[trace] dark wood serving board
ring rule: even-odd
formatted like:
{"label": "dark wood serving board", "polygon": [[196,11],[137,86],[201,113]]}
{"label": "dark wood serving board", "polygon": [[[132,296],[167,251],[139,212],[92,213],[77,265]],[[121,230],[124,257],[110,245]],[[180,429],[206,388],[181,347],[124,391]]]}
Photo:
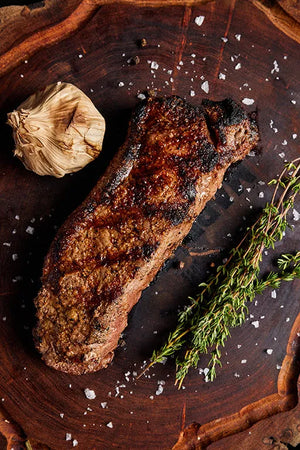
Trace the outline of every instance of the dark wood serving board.
{"label": "dark wood serving board", "polygon": [[[53,0],[30,7],[11,7],[0,9],[0,103],[1,157],[0,200],[1,221],[0,298],[0,430],[8,439],[8,448],[31,448],[69,449],[77,443],[80,449],[171,449],[182,434],[176,448],[204,448],[211,442],[211,449],[235,449],[294,448],[300,441],[300,409],[298,402],[297,381],[299,373],[299,281],[282,285],[274,299],[269,290],[249,307],[250,316],[244,326],[234,330],[223,354],[223,364],[214,383],[206,383],[198,369],[190,372],[180,392],[174,385],[174,361],[159,365],[137,381],[132,373],[139,372],[154,348],[159,346],[176,320],[176,311],[207,277],[212,265],[222,260],[271,195],[267,182],[281,171],[284,162],[299,155],[300,84],[299,1],[262,1],[232,0],[204,2],[188,1],[111,2],[70,0],[62,2]],[[125,137],[130,112],[138,102],[137,94],[152,89],[159,95],[178,94],[197,106],[205,96],[217,100],[230,96],[236,100],[253,99],[253,104],[245,107],[247,111],[257,110],[261,141],[256,153],[229,171],[222,188],[196,221],[191,232],[146,291],[130,316],[123,340],[110,367],[97,373],[76,377],[57,372],[46,367],[33,347],[31,329],[34,323],[33,299],[38,290],[43,259],[57,228],[88,193]],[[11,130],[6,124],[6,114],[39,88],[60,80],[73,83],[88,95],[106,118],[107,128],[103,151],[99,158],[77,174],[58,179],[38,176],[26,170],[12,154],[13,144]],[[280,253],[300,250],[299,222],[290,217],[293,227],[275,249],[264,256],[263,271],[274,269],[273,262]],[[89,401],[84,394],[84,388],[94,389],[97,398]],[[141,49],[136,42],[145,37],[148,45]],[[130,65],[128,59],[139,56],[140,64]],[[203,25],[198,26],[194,19],[204,15]],[[209,92],[205,93],[200,86],[208,80]],[[156,394],[160,382],[164,384],[161,396]],[[207,358],[202,358],[199,368],[206,368]],[[0,448],[6,448],[6,440],[0,437]],[[28,226],[33,228],[33,234],[28,233]],[[198,423],[183,431],[192,422]],[[294,207],[300,212],[300,202]]]}

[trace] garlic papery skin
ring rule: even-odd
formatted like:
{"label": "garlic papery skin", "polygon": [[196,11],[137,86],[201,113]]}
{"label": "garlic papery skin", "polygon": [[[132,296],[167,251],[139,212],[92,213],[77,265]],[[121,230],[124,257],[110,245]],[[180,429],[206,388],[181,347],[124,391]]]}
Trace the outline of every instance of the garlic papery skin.
{"label": "garlic papery skin", "polygon": [[40,175],[51,175],[59,178],[69,173],[76,172],[95,159],[100,153],[105,132],[105,120],[89,98],[79,89],[69,83],[60,82],[52,84],[32,95],[15,110],[8,114],[8,124],[12,126],[16,148],[13,153],[22,161],[26,168]]}

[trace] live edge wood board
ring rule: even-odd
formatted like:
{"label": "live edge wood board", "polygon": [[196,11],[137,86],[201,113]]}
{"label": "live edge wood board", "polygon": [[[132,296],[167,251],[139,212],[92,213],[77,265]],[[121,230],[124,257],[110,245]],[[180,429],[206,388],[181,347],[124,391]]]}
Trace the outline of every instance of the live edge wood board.
{"label": "live edge wood board", "polygon": [[[83,449],[193,449],[265,449],[294,448],[300,441],[300,408],[298,404],[299,348],[300,321],[299,314],[300,283],[283,284],[275,295],[268,291],[249,307],[249,319],[243,327],[234,330],[223,354],[223,364],[214,383],[207,383],[197,369],[189,374],[181,392],[174,385],[174,360],[156,367],[138,381],[135,377],[154,348],[158,347],[175,321],[178,307],[197,291],[197,284],[207,277],[213,266],[226,256],[247,225],[251,224],[272,192],[266,183],[278,174],[284,162],[299,155],[300,82],[299,33],[299,1],[167,1],[121,2],[74,0],[61,2],[54,0],[28,7],[9,7],[0,9],[0,99],[1,157],[0,200],[1,221],[0,298],[0,414],[1,448],[70,449],[73,445]],[[256,152],[228,173],[224,185],[196,221],[189,236],[165,265],[132,312],[121,344],[110,367],[95,374],[76,377],[54,371],[45,366],[33,346],[31,331],[34,321],[33,299],[38,290],[43,259],[57,228],[89,192],[124,138],[131,110],[138,102],[137,94],[153,89],[159,95],[178,94],[197,106],[204,96],[216,100],[229,96],[241,102],[253,98],[253,104],[245,107],[248,111],[257,110],[261,141]],[[59,179],[38,176],[28,172],[12,154],[13,146],[11,131],[6,124],[6,114],[37,89],[60,80],[71,82],[83,90],[103,113],[107,126],[103,152],[99,158],[79,173]],[[298,204],[291,220],[293,228],[275,250],[264,255],[263,271],[271,270],[279,253],[300,250]],[[94,390],[97,398],[88,401],[84,393],[85,387]],[[143,49],[137,44],[142,37],[148,41]],[[132,65],[130,59],[139,56],[139,64]],[[199,368],[206,368],[207,359],[203,358]],[[200,27],[194,19],[205,17]]]}

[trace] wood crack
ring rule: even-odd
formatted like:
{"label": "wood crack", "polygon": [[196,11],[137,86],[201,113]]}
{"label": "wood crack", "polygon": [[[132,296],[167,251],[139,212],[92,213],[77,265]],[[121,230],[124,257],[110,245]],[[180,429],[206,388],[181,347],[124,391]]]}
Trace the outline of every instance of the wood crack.
{"label": "wood crack", "polygon": [[218,78],[218,75],[220,70],[220,66],[222,61],[224,49],[226,44],[226,39],[228,39],[228,35],[230,28],[232,20],[236,2],[236,0],[232,0],[229,11],[227,23],[225,32],[223,37],[219,55],[216,69],[215,74],[215,78]]}

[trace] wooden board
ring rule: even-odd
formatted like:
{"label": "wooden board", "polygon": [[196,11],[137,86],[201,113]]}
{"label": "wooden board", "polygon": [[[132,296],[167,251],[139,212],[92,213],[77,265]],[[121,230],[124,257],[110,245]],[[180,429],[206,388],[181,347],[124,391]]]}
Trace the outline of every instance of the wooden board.
{"label": "wooden board", "polygon": [[[173,360],[156,367],[140,380],[134,378],[154,348],[158,347],[175,321],[177,308],[197,291],[197,284],[207,277],[212,264],[222,260],[271,195],[271,191],[265,183],[279,173],[284,161],[298,156],[300,134],[299,51],[297,22],[293,17],[293,2],[279,2],[289,13],[287,24],[293,23],[292,39],[269,19],[271,9],[262,11],[247,0],[188,2],[184,5],[158,7],[159,2],[154,1],[143,7],[105,2],[52,1],[33,9],[2,9],[0,36],[6,36],[1,48],[0,67],[2,76],[0,85],[1,173],[1,234],[0,361],[0,429],[11,438],[18,436],[20,449],[28,438],[34,448],[68,449],[77,441],[81,449],[166,449],[175,445],[182,427],[182,410],[186,408],[185,425],[195,422],[203,425],[234,414],[247,405],[257,412],[253,403],[265,398],[272,400],[266,413],[263,401],[253,420],[263,419],[242,433],[219,441],[222,436],[234,430],[223,421],[219,431],[213,423],[214,436],[211,448],[242,449],[274,448],[280,441],[294,446],[300,442],[297,378],[299,373],[298,321],[294,326],[284,372],[280,372],[291,330],[299,311],[299,282],[283,285],[273,299],[269,290],[250,306],[250,317],[242,328],[234,330],[223,357],[223,367],[214,383],[206,383],[199,371],[191,371],[181,392],[173,386],[174,374]],[[31,334],[34,317],[33,299],[37,292],[43,259],[58,226],[89,192],[124,138],[131,110],[138,103],[137,94],[151,88],[161,95],[179,94],[197,106],[205,96],[215,100],[229,96],[237,100],[254,99],[254,105],[244,107],[249,111],[257,109],[261,138],[258,152],[230,171],[222,188],[196,221],[188,238],[165,265],[132,312],[124,337],[124,345],[120,346],[110,367],[97,373],[78,377],[62,374],[46,367],[34,349]],[[99,158],[79,173],[59,179],[38,176],[25,170],[21,163],[12,156],[13,144],[11,131],[5,123],[6,114],[37,89],[60,80],[72,82],[88,94],[107,120],[107,130],[103,152]],[[289,230],[285,239],[264,257],[263,270],[271,270],[275,257],[284,252],[300,249],[299,222],[291,219],[294,230]],[[78,28],[70,29],[60,22],[82,3],[94,5],[86,16],[79,15]],[[184,434],[177,448],[191,448],[199,430],[196,426]],[[51,24],[57,24],[56,45],[45,39]],[[279,371],[286,382],[285,391],[275,398]],[[88,400],[83,393],[87,387],[95,391],[96,399]],[[140,64],[130,66],[128,59],[139,55]],[[136,43],[146,37],[148,44],[143,50]],[[165,382],[161,396],[156,394],[160,381]],[[206,94],[200,87],[207,80],[210,91]],[[197,16],[205,16],[200,27],[194,22]],[[4,31],[6,25],[12,30],[10,41]],[[204,357],[199,367],[205,368],[208,360]],[[272,415],[276,410],[290,410],[284,413]],[[259,328],[253,328],[252,321],[259,321]],[[259,2],[264,7],[276,2]],[[205,256],[202,251],[217,250]],[[16,442],[10,441],[9,448],[16,447]],[[28,233],[28,226],[34,229],[33,234]],[[73,437],[66,441],[66,432]]]}

